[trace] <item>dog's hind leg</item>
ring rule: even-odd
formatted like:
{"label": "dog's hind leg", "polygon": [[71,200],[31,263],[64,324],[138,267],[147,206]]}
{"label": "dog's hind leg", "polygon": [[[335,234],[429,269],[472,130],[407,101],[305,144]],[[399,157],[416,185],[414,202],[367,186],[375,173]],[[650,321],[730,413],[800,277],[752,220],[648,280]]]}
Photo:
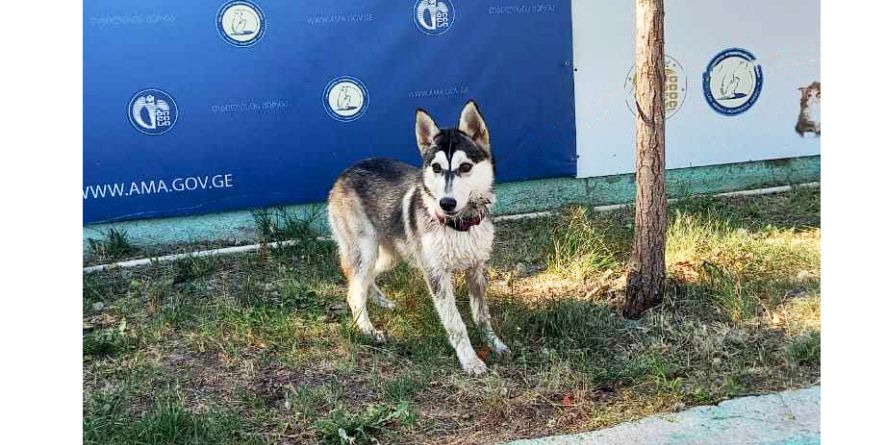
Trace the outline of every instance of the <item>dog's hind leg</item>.
{"label": "dog's hind leg", "polygon": [[508,355],[511,351],[500,339],[492,327],[490,314],[485,298],[485,294],[487,283],[485,264],[480,264],[468,270],[466,276],[468,284],[473,321],[480,331],[483,338],[488,347],[497,355]]}
{"label": "dog's hind leg", "polygon": [[453,288],[451,274],[433,270],[425,271],[425,278],[432,296],[433,302],[440,318],[441,322],[447,333],[449,342],[455,350],[460,363],[463,370],[469,374],[477,376],[486,372],[487,368],[484,362],[479,358],[471,345],[466,327],[457,308]]}
{"label": "dog's hind leg", "polygon": [[344,189],[340,182],[336,184],[330,194],[328,211],[331,233],[338,246],[342,270],[348,281],[347,301],[352,313],[355,325],[363,333],[379,342],[384,342],[384,335],[373,326],[367,311],[366,304],[370,290],[374,285],[375,269],[379,246],[377,234],[373,226],[367,222],[366,216],[358,199],[351,193]]}
{"label": "dog's hind leg", "polygon": [[347,297],[347,301],[350,308],[356,325],[361,332],[371,337],[378,342],[385,342],[384,334],[374,327],[369,317],[366,305],[370,291],[374,285],[374,274],[373,267],[377,250],[375,238],[367,238],[358,239],[356,249],[352,249],[348,256],[353,272],[349,278],[349,287]]}
{"label": "dog's hind leg", "polygon": [[[390,248],[385,246],[384,244],[380,244],[378,250],[378,255],[375,264],[374,277],[393,268],[399,260],[396,253]],[[387,309],[394,309],[395,303],[386,297],[373,280],[370,290],[370,300],[378,306]]]}
{"label": "dog's hind leg", "polygon": [[384,334],[374,327],[369,317],[366,305],[371,288],[374,287],[374,267],[377,255],[377,243],[374,231],[363,228],[348,227],[339,220],[332,220],[333,232],[338,243],[342,269],[348,281],[347,301],[352,313],[354,323],[361,332],[379,342],[385,342]]}

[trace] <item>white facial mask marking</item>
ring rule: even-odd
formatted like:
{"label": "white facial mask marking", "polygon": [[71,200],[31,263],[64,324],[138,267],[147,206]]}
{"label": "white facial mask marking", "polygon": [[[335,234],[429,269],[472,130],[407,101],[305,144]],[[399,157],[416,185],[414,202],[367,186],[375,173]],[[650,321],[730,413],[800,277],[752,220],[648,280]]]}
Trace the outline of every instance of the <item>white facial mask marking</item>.
{"label": "white facial mask marking", "polygon": [[[453,176],[448,191],[446,185],[446,174],[449,170],[450,165],[446,158],[445,152],[439,151],[424,172],[424,181],[430,190],[437,204],[437,209],[440,213],[444,213],[439,207],[439,200],[445,197],[456,199],[455,213],[461,211],[470,200],[472,196],[482,196],[488,193],[493,183],[492,165],[488,160],[473,164],[463,151],[456,151],[452,158],[452,169],[456,172]],[[474,165],[469,173],[457,172],[462,163],[470,163]],[[438,163],[443,171],[439,174],[435,174],[432,167],[433,163]]]}

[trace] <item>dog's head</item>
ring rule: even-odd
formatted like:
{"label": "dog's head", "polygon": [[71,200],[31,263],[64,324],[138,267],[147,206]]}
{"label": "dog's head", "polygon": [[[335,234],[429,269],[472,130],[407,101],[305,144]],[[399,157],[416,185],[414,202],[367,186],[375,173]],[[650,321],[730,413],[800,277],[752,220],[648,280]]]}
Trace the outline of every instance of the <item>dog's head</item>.
{"label": "dog's head", "polygon": [[419,149],[423,159],[423,181],[425,190],[435,202],[435,210],[439,218],[454,218],[467,210],[485,212],[493,198],[494,170],[494,163],[491,151],[489,132],[485,122],[475,102],[470,101],[465,104],[460,116],[458,127],[439,129],[429,114],[420,108],[416,113],[416,136]]}

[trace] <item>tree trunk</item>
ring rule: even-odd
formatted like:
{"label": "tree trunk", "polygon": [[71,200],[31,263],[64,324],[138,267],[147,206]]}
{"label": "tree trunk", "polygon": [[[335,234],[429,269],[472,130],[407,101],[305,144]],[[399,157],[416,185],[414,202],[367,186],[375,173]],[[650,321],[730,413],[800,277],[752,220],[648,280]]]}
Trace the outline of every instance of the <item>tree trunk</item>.
{"label": "tree trunk", "polygon": [[636,123],[636,197],[635,230],[632,253],[628,268],[624,316],[628,318],[639,318],[644,311],[662,302],[665,287],[665,236],[667,203],[664,183],[665,167],[665,123],[664,94],[665,80],[664,57],[664,21],[663,0],[636,0],[636,40],[635,45],[637,118]]}

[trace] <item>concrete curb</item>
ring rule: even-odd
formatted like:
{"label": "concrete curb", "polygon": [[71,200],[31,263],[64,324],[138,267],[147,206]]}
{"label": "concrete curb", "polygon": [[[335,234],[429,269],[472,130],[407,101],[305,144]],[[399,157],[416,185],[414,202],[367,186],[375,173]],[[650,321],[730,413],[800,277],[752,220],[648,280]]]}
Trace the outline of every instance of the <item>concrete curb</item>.
{"label": "concrete curb", "polygon": [[697,407],[678,413],[659,415],[588,433],[515,441],[504,445],[757,445],[820,445],[820,386],[805,389],[760,396],[746,397],[725,401],[716,406]]}

